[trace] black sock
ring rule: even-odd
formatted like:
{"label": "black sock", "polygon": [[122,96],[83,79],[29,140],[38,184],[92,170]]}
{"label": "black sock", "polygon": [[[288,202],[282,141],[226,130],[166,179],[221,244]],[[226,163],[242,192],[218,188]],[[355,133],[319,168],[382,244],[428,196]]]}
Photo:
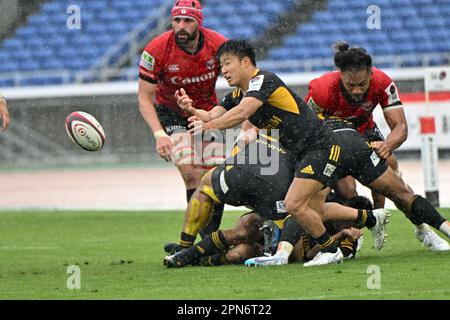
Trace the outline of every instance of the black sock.
{"label": "black sock", "polygon": [[319,245],[320,249],[320,251],[327,252],[335,253],[337,250],[337,242],[333,240],[326,230],[321,236],[315,239]]}
{"label": "black sock", "polygon": [[182,231],[180,238],[180,240],[179,245],[184,248],[187,248],[192,247],[193,244],[196,238],[196,237],[183,232]]}
{"label": "black sock", "polygon": [[304,233],[304,231],[298,222],[297,219],[291,216],[288,216],[284,221],[280,239],[280,241],[284,241],[288,242],[294,246],[295,246],[298,241],[300,240]]}
{"label": "black sock", "polygon": [[197,244],[195,246],[197,250],[201,256],[209,256],[214,254],[221,253],[225,252],[230,247],[224,236],[221,230],[214,232],[210,235],[206,236],[204,239]]}
{"label": "black sock", "polygon": [[186,190],[187,203],[188,201],[188,204],[193,194],[195,193],[196,189],[188,189],[190,190]]}
{"label": "black sock", "polygon": [[200,234],[202,238],[205,238],[205,236],[210,234],[219,229],[221,222],[224,209],[224,204],[221,204],[218,203],[214,204],[212,215],[210,220],[206,226],[200,230]]}
{"label": "black sock", "polygon": [[370,229],[376,225],[376,219],[371,210],[359,209],[358,211],[358,215],[356,223],[357,224],[357,228],[362,229],[360,228],[366,227]]}
{"label": "black sock", "polygon": [[419,225],[425,223],[433,227],[439,231],[440,226],[447,220],[431,205],[431,203],[419,195],[417,195],[412,202],[410,206],[410,214],[408,217],[414,224]]}
{"label": "black sock", "polygon": [[227,265],[230,263],[226,260],[225,253],[220,253],[204,258],[203,262],[202,260],[202,265],[205,266],[214,266]]}

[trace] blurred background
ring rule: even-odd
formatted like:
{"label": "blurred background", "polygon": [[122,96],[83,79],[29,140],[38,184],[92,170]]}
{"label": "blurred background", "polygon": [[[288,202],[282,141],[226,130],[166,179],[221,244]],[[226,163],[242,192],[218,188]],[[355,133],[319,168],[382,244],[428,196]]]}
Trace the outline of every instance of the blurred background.
{"label": "blurred background", "polygon": [[[11,117],[11,129],[0,134],[0,208],[45,207],[117,207],[114,201],[123,198],[122,207],[147,209],[184,206],[183,185],[174,167],[163,163],[156,154],[153,136],[139,113],[136,94],[139,59],[143,48],[148,41],[168,28],[171,0],[0,0],[0,89],[8,100]],[[258,49],[259,67],[276,72],[302,96],[306,95],[308,82],[323,73],[334,69],[332,44],[342,39],[354,46],[362,46],[373,56],[375,65],[392,77],[399,86],[409,126],[409,139],[396,153],[408,182],[413,178],[417,192],[423,191],[423,180],[420,161],[420,146],[419,117],[426,113],[424,89],[424,70],[429,67],[448,67],[450,63],[450,0],[288,0],[276,1],[254,0],[203,0],[205,25],[231,38],[248,38]],[[101,151],[93,153],[84,152],[67,138],[63,119],[77,109],[94,115],[104,127],[108,141]],[[450,186],[448,155],[450,148],[450,94],[444,93],[432,97],[429,107],[436,119],[442,189]],[[96,181],[95,190],[118,187],[100,201],[97,196],[73,197],[91,188],[86,187],[89,181]],[[49,171],[69,172],[70,183],[56,183],[57,178],[47,175]],[[216,85],[221,97],[230,90],[221,78]],[[388,132],[380,110],[376,110],[376,121],[384,132]],[[40,195],[40,202],[27,203],[29,199],[46,188],[50,191]],[[99,169],[112,169],[102,176],[92,177]],[[56,200],[59,193],[65,193],[71,200]],[[175,197],[159,196],[164,188]],[[80,184],[70,187],[76,180]]]}

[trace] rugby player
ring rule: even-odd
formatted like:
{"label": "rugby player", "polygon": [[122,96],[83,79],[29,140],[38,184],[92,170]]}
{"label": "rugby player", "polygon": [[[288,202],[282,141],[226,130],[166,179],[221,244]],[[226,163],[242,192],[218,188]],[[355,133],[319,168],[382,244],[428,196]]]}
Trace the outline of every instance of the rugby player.
{"label": "rugby player", "polygon": [[[406,185],[402,178],[395,174],[393,170],[387,166],[385,159],[378,157],[374,148],[361,134],[354,129],[353,124],[343,119],[335,117],[324,117],[324,121],[332,127],[335,134],[339,137],[342,155],[341,165],[345,170],[345,174],[352,176],[364,185],[392,200],[413,224],[427,223],[443,233],[450,238],[450,223],[425,199],[419,195],[414,194]],[[270,257],[259,257],[247,260],[246,265],[253,266],[276,265],[283,265],[287,263],[294,246],[300,240],[301,235],[298,231],[299,227],[293,223],[284,225],[283,232],[287,231],[290,236],[281,241],[276,254]],[[333,220],[337,217],[341,220],[352,220],[353,216],[346,211],[339,213],[333,211]],[[442,239],[438,251],[450,251],[450,245]],[[322,200],[317,201],[316,206],[320,207],[330,190],[330,188],[321,192]],[[366,218],[364,209],[361,216],[363,223]],[[318,211],[325,210],[319,208]]]}
{"label": "rugby player", "polygon": [[[227,110],[223,115],[206,123],[194,116],[190,121],[191,133],[198,133],[213,129],[220,129],[232,128],[247,120],[258,129],[264,129],[269,131],[278,130],[280,146],[293,153],[296,159],[295,177],[286,195],[285,204],[288,212],[295,217],[304,230],[316,240],[320,247],[320,251],[310,263],[312,266],[340,262],[344,257],[336,242],[327,232],[318,213],[310,205],[310,200],[326,186],[332,187],[341,176],[340,171],[339,160],[341,155],[339,143],[332,131],[324,122],[320,121],[315,113],[273,73],[259,70],[256,66],[254,49],[244,40],[229,40],[220,47],[217,55],[220,61],[222,73],[229,85],[239,88],[231,95],[226,96],[221,105]],[[369,212],[369,218],[365,221],[375,234],[379,234],[378,243],[384,241],[384,226],[388,213],[384,210]]]}
{"label": "rugby player", "polygon": [[[372,66],[372,57],[362,48],[350,48],[346,42],[340,42],[335,45],[336,53],[334,57],[334,61],[338,71],[328,73],[309,82],[309,92],[305,100],[315,111],[326,116],[336,116],[350,120],[357,128],[373,145],[379,157],[387,160],[390,167],[401,176],[396,158],[392,153],[407,139],[408,128],[398,90],[392,79],[382,71]],[[438,251],[446,247],[443,240],[425,224],[415,225],[417,238],[432,250]],[[336,189],[340,195],[346,199],[357,196],[355,180],[350,176],[339,182]],[[391,131],[385,140],[373,119],[373,111],[378,104],[382,107],[384,117]],[[384,207],[384,196],[373,191],[374,208]]]}
{"label": "rugby player", "polygon": [[[154,134],[158,154],[167,161],[173,161],[178,169],[185,183],[187,200],[189,200],[199,183],[202,175],[202,169],[206,171],[218,161],[223,161],[224,156],[206,158],[202,155],[196,156],[191,137],[187,132],[189,115],[179,108],[174,94],[180,87],[184,87],[194,100],[194,107],[205,110],[211,110],[217,103],[215,88],[216,81],[219,73],[219,68],[215,57],[218,48],[227,38],[212,30],[202,27],[203,19],[202,6],[198,0],[176,0],[171,12],[172,29],[155,38],[145,47],[141,59],[139,71],[139,91],[138,95],[140,112]],[[223,211],[223,206],[218,206],[211,224],[203,232],[208,233],[218,229]],[[201,164],[196,164],[196,159],[200,159]]]}
{"label": "rugby player", "polygon": [[[242,216],[234,228],[227,230],[220,230],[208,236],[191,248],[166,257],[163,262],[169,267],[183,267],[197,264],[203,259],[203,264],[216,265],[228,263],[242,263],[246,259],[262,253],[262,247],[260,243],[263,237],[262,226],[265,221],[273,221],[280,230],[287,215],[283,200],[294,176],[295,159],[292,155],[265,136],[259,135],[257,139],[233,157],[232,161],[226,160],[228,164],[220,165],[211,172],[204,176],[198,189],[192,198],[187,211],[184,227],[184,231],[193,235],[197,234],[203,224],[205,224],[210,213],[212,202],[226,203],[231,205],[252,207],[253,211]],[[251,163],[252,154],[261,155],[266,149],[277,154],[276,161],[278,165],[276,174],[263,174],[263,169],[273,164],[265,164],[258,156],[256,164]],[[341,226],[338,230],[330,225],[332,231],[344,255],[354,254],[352,245],[346,240],[340,241],[345,232]],[[303,234],[302,229],[296,224],[298,228],[295,233]],[[358,214],[356,210],[352,209],[355,220]],[[276,248],[279,238],[276,243],[270,247]],[[310,252],[309,258],[313,259],[311,255],[315,250]],[[252,144],[258,146],[258,148],[252,148]],[[301,253],[299,261],[304,258]],[[333,214],[325,214],[331,218]],[[331,212],[337,208],[330,208]],[[303,248],[303,244],[299,244],[300,248]],[[336,204],[333,206],[342,207]],[[270,254],[275,252],[270,250]]]}

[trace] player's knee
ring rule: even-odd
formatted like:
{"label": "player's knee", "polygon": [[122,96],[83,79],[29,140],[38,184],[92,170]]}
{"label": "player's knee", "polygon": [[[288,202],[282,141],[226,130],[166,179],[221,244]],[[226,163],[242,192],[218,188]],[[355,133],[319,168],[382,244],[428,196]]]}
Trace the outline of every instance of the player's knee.
{"label": "player's knee", "polygon": [[285,205],[287,210],[290,215],[297,217],[301,217],[305,215],[307,210],[307,203],[305,203],[296,199],[293,199],[288,197],[285,201]]}

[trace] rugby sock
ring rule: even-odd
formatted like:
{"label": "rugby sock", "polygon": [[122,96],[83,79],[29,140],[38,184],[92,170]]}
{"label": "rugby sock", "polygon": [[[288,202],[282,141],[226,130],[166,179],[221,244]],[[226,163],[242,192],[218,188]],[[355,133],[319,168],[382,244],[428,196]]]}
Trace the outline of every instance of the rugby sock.
{"label": "rugby sock", "polygon": [[197,244],[196,243],[195,247],[200,256],[209,256],[217,253],[221,253],[226,251],[230,247],[224,236],[221,230],[214,232],[210,235],[207,236]]}
{"label": "rugby sock", "polygon": [[356,221],[357,227],[357,228],[362,229],[360,228],[366,227],[370,229],[376,225],[376,219],[371,210],[362,209],[358,209],[358,216]]}
{"label": "rugby sock", "polygon": [[337,250],[338,249],[337,242],[333,240],[333,239],[326,230],[321,236],[315,239],[319,245],[320,249],[320,251],[327,252],[335,253]]}
{"label": "rugby sock", "polygon": [[304,233],[304,231],[298,222],[295,218],[289,215],[284,221],[280,239],[280,242],[287,242],[291,244],[293,247],[299,241]]}
{"label": "rugby sock", "polygon": [[450,238],[450,223],[449,221],[445,221],[440,227],[439,230],[443,233],[448,237]]}
{"label": "rugby sock", "polygon": [[201,237],[205,239],[206,235],[210,234],[219,229],[221,222],[224,209],[224,204],[215,203],[213,208],[213,212],[210,220],[208,223],[200,232]]}
{"label": "rugby sock", "polygon": [[184,232],[181,232],[180,240],[179,245],[184,248],[187,248],[192,247],[193,244],[196,238],[197,237],[188,234]]}
{"label": "rugby sock", "polygon": [[186,190],[187,203],[188,202],[189,202],[193,194],[195,193],[196,189],[188,189],[190,190]]}
{"label": "rugby sock", "polygon": [[412,222],[417,225],[425,223],[433,227],[439,231],[441,227],[447,220],[442,216],[439,213],[428,201],[419,195],[417,195],[410,203],[410,213],[409,217]]}

